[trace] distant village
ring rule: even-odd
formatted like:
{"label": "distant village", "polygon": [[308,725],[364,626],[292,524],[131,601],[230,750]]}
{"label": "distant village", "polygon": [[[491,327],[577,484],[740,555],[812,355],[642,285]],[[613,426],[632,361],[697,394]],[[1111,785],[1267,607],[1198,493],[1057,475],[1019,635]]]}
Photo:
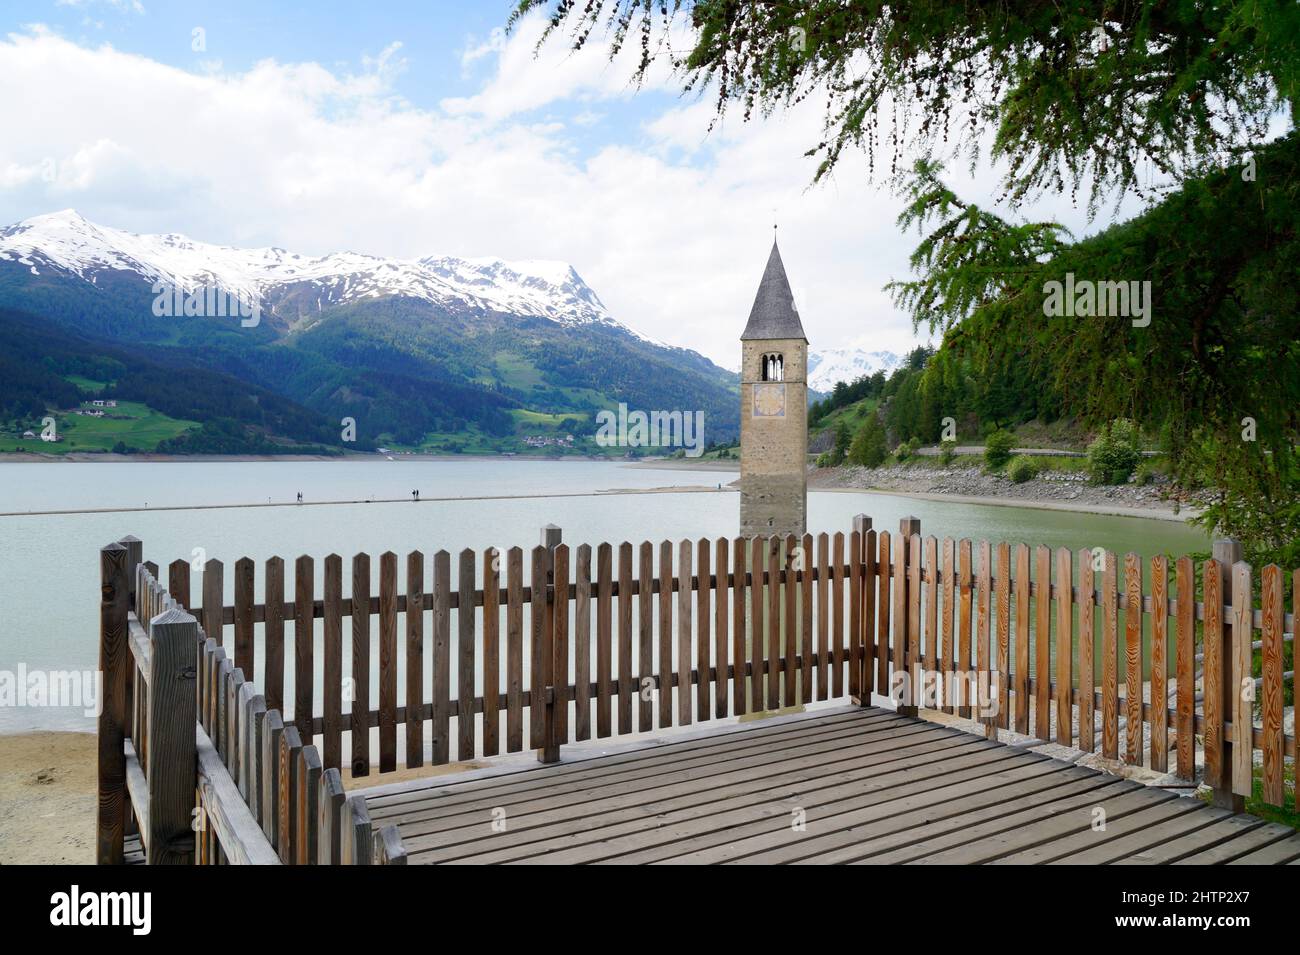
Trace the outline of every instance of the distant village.
{"label": "distant village", "polygon": [[[82,403],[82,406],[74,409],[67,409],[64,413],[69,413],[80,416],[100,418],[117,416],[106,413],[112,409],[116,409],[118,402],[114,399],[94,399]],[[33,430],[29,429],[22,432],[21,437],[25,440],[33,440],[39,438],[48,443],[59,442],[63,440],[63,436],[56,432],[51,434],[38,434]]]}

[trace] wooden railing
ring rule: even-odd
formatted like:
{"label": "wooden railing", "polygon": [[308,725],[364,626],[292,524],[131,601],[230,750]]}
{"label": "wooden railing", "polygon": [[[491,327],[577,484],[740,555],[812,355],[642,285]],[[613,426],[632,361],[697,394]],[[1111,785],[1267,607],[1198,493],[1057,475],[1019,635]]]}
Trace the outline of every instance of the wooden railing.
{"label": "wooden railing", "polygon": [[[1282,570],[1264,568],[1260,606],[1252,602],[1252,569],[1223,541],[1209,562],[1153,557],[1146,589],[1139,556],[1110,553],[921,537],[918,520],[906,518],[895,536],[859,516],[849,533],[569,547],[551,527],[525,563],[522,549],[459,552],[454,580],[450,553],[407,555],[402,587],[396,553],[379,556],[377,593],[372,593],[371,557],[353,556],[347,597],[341,556],[323,559],[323,595],[317,599],[314,558],[294,561],[293,600],[285,600],[284,561],[277,557],[263,565],[263,601],[256,602],[254,561],[236,561],[232,604],[224,604],[223,564],[211,559],[203,567],[199,723],[282,861],[401,855],[395,832],[360,847],[362,805],[342,802],[344,778],[395,771],[400,757],[409,768],[531,749],[549,763],[568,744],[847,697],[863,705],[887,697],[905,714],[939,710],[980,720],[991,737],[1007,729],[1166,772],[1172,748],[1176,774],[1192,778],[1199,736],[1205,773],[1219,803],[1235,807],[1252,791],[1254,751],[1262,751],[1263,798],[1278,806],[1284,801],[1284,761],[1296,758],[1294,736],[1283,732],[1284,647],[1294,634],[1295,614],[1285,612]],[[169,567],[169,596],[180,607],[190,606],[190,565],[178,560]],[[1293,599],[1300,599],[1300,572],[1294,572]],[[1257,649],[1262,677],[1252,678]]]}
{"label": "wooden railing", "polygon": [[[1251,570],[1234,544],[1221,542],[1209,562],[1152,557],[1145,587],[1142,558],[1092,548],[1081,551],[921,536],[919,522],[908,517],[894,536],[859,516],[850,532],[779,538],[582,545],[571,551],[549,527],[525,568],[521,549],[460,552],[453,586],[450,553],[439,551],[427,581],[421,552],[407,554],[405,588],[399,587],[397,554],[379,557],[379,594],[372,597],[368,555],[353,557],[351,595],[344,599],[340,557],[325,558],[323,600],[315,600],[312,558],[295,561],[294,601],[253,602],[253,561],[237,562],[234,605],[220,603],[222,566],[209,560],[204,571],[204,618],[233,627],[236,659],[254,660],[255,624],[263,623],[268,694],[283,694],[283,621],[294,620],[295,722],[303,735],[322,736],[325,766],[340,765],[344,732],[349,736],[353,776],[372,769],[370,729],[378,726],[378,771],[396,769],[398,726],[404,727],[406,766],[421,766],[426,727],[434,764],[531,748],[553,760],[564,742],[660,729],[833,698],[889,696],[904,713],[933,708],[982,719],[990,736],[1008,729],[1167,772],[1173,747],[1175,773],[1191,778],[1200,736],[1206,779],[1224,804],[1237,806],[1250,791],[1253,753],[1263,751],[1263,796],[1281,804],[1284,758],[1295,758],[1295,738],[1282,732],[1283,647],[1294,632],[1294,615],[1285,611],[1281,569],[1264,568],[1260,606],[1251,603]],[[352,617],[351,713],[341,711],[343,617]],[[315,694],[312,626],[322,619],[323,693]],[[273,558],[265,567],[266,595],[283,595],[282,561]],[[405,701],[398,698],[397,662],[402,643],[406,656]],[[431,653],[433,685],[426,690],[419,665]],[[370,705],[370,672],[378,668],[378,706]],[[1252,682],[1252,658],[1258,650],[1262,677]],[[1251,727],[1237,746],[1233,725]]]}
{"label": "wooden railing", "polygon": [[[286,677],[291,678],[291,720],[300,740],[320,739],[323,768],[342,768],[346,734],[352,777],[398,769],[400,727],[406,767],[438,764],[535,748],[549,762],[562,743],[665,728],[859,693],[861,644],[848,638],[861,629],[864,542],[869,520],[853,531],[783,540],[750,538],[568,547],[550,527],[525,564],[522,549],[459,552],[454,587],[451,553],[438,551],[427,579],[423,553],[407,554],[404,586],[399,586],[399,558],[389,551],[378,558],[378,594],[371,594],[371,556],[353,557],[350,594],[343,596],[343,560],[335,554],[324,558],[324,599],[316,599],[315,560],[305,555],[294,562],[293,601],[284,601],[284,561],[274,557],[264,564],[264,601],[254,602],[254,564],[247,557],[235,563],[234,605],[222,604],[224,566],[214,559],[204,564],[200,618],[218,646],[224,629],[232,629],[233,667],[246,675],[261,667],[260,682],[268,709],[286,703]],[[189,564],[178,560],[169,567],[171,592],[182,604],[189,600]],[[292,621],[291,674],[286,665],[286,621]],[[398,650],[403,651],[404,697],[399,695]],[[350,654],[344,655],[344,618],[350,618]],[[430,686],[423,679],[426,654],[432,663]],[[371,682],[377,682],[377,705],[371,705]],[[319,692],[316,653],[323,655]]]}
{"label": "wooden railing", "polygon": [[140,561],[140,541],[130,538],[102,549],[101,658],[106,702],[99,723],[99,804],[97,830],[97,861],[102,864],[122,863],[127,838],[138,838],[148,864],[404,864],[406,858],[395,830],[374,836],[363,798],[346,798],[338,769],[322,772],[316,746],[302,746],[292,725],[286,733],[279,712],[271,710],[183,606],[155,580],[156,568]]}
{"label": "wooden railing", "polygon": [[[1205,782],[1214,789],[1216,802],[1238,809],[1253,790],[1254,751],[1262,751],[1262,797],[1270,805],[1284,805],[1284,760],[1296,758],[1295,738],[1283,732],[1284,683],[1295,679],[1284,667],[1284,646],[1293,641],[1296,614],[1284,610],[1284,572],[1274,564],[1263,568],[1260,606],[1253,604],[1252,569],[1233,542],[1217,541],[1213,558],[1197,566],[1189,556],[1172,562],[1162,555],[1149,559],[1150,587],[1144,588],[1142,558],[1127,553],[1122,576],[1116,554],[1100,549],[1035,548],[1015,544],[926,539],[905,525],[906,563],[895,546],[892,571],[894,613],[906,615],[907,626],[895,625],[895,643],[887,646],[887,622],[882,618],[874,653],[883,687],[886,660],[903,662],[889,674],[915,697],[932,674],[960,690],[967,680],[992,687],[996,697],[980,711],[989,736],[1008,729],[1165,772],[1174,733],[1175,774],[1189,779],[1194,775],[1197,737],[1201,737]],[[940,693],[919,703],[966,715],[973,713],[961,694]],[[883,532],[878,539],[880,567],[890,560],[890,540]],[[1300,571],[1291,572],[1293,603],[1300,600]],[[1257,650],[1262,677],[1253,678]],[[1173,673],[1167,645],[1173,633]],[[881,608],[887,583],[880,577]]]}

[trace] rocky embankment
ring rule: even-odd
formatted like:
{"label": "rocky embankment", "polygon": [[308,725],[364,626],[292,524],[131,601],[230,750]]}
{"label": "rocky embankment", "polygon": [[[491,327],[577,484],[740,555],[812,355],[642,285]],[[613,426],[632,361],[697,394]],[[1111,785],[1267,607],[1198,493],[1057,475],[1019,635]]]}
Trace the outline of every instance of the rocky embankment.
{"label": "rocky embankment", "polygon": [[928,461],[888,465],[873,469],[856,466],[816,469],[809,474],[809,486],[821,489],[861,489],[965,498],[979,498],[1058,506],[1072,509],[1125,510],[1148,510],[1155,516],[1190,516],[1189,511],[1172,498],[1170,485],[1158,480],[1146,485],[1132,483],[1115,486],[1093,485],[1085,473],[1046,469],[1031,480],[1016,484],[1002,474],[989,474],[979,467],[965,466],[944,467]]}

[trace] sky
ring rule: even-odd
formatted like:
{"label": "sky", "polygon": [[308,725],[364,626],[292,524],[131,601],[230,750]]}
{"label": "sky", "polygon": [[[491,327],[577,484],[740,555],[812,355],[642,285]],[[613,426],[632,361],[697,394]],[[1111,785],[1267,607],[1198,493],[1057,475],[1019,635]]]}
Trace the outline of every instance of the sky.
{"label": "sky", "polygon": [[[901,205],[884,181],[870,179],[864,155],[847,156],[829,181],[813,185],[814,161],[803,155],[821,134],[821,104],[812,101],[745,124],[736,116],[710,129],[714,101],[706,94],[683,97],[672,76],[660,69],[640,89],[629,86],[630,63],[609,63],[602,42],[575,56],[560,42],[537,49],[541,21],[535,16],[504,33],[512,3],[499,0],[371,2],[235,0],[28,0],[0,5],[0,225],[71,207],[96,223],[146,233],[178,232],[200,241],[242,246],[277,246],[313,256],[341,250],[404,258],[438,255],[563,260],[574,266],[619,321],[662,342],[698,350],[727,368],[739,365],[739,341],[773,238],[773,224],[811,347],[905,351],[922,340],[882,286],[909,276],[907,255],[918,239],[894,224]],[[1056,218],[1080,234],[1098,229],[1068,197],[1049,197],[1017,215]],[[966,199],[991,202],[998,170],[958,167],[950,181]]]}

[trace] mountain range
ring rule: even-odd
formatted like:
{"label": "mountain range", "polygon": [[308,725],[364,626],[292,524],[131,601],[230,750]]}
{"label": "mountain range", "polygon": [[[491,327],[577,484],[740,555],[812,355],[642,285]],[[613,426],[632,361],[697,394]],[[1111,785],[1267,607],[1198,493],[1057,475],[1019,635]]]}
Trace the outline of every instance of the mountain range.
{"label": "mountain range", "polygon": [[[594,452],[595,412],[621,403],[648,410],[704,410],[707,443],[731,442],[738,432],[737,377],[696,352],[657,342],[617,321],[570,264],[442,256],[395,260],[347,251],[312,257],[277,248],[245,249],[202,243],[178,234],[142,235],[93,223],[71,209],[25,220],[0,232],[0,336],[25,342],[24,353],[40,360],[10,369],[9,385],[0,385],[0,421],[16,425],[49,408],[70,409],[94,396],[137,402],[176,421],[200,422],[201,429],[181,429],[162,451],[300,450],[306,445],[348,447],[344,424],[355,421],[355,448],[387,447],[453,451],[520,450]],[[828,391],[837,377],[888,366],[894,356],[836,350],[810,355],[810,385]]]}
{"label": "mountain range", "polygon": [[[309,433],[275,434],[269,426],[244,421],[263,438],[291,445],[307,440],[344,446],[342,421],[355,420],[356,447],[389,446],[449,450],[597,449],[584,436],[595,431],[594,411],[624,403],[649,410],[704,410],[708,442],[734,439],[738,423],[735,376],[695,352],[655,342],[616,321],[574,270],[564,263],[439,257],[399,261],[347,252],[314,258],[274,248],[240,249],[197,242],[180,235],[140,235],[99,225],[70,210],[32,218],[0,231],[0,302],[31,335],[45,328],[78,337],[80,362],[95,344],[160,369],[201,370],[226,377],[233,405],[252,388],[274,393],[299,406],[315,424]],[[240,322],[233,309],[201,314],[159,314],[158,299],[172,300],[172,290],[212,305],[213,293],[257,304],[257,322]],[[106,396],[135,401],[143,396],[124,391],[123,372],[90,374],[63,366],[54,377],[97,380]],[[30,415],[40,403],[31,393],[6,402]],[[51,343],[50,360],[59,365],[67,344]]]}
{"label": "mountain range", "polygon": [[864,375],[871,375],[878,371],[892,373],[903,361],[902,357],[890,351],[867,351],[864,343],[859,342],[843,348],[821,349],[810,348],[808,356],[808,382],[810,389],[828,394],[838,382],[850,383]]}

